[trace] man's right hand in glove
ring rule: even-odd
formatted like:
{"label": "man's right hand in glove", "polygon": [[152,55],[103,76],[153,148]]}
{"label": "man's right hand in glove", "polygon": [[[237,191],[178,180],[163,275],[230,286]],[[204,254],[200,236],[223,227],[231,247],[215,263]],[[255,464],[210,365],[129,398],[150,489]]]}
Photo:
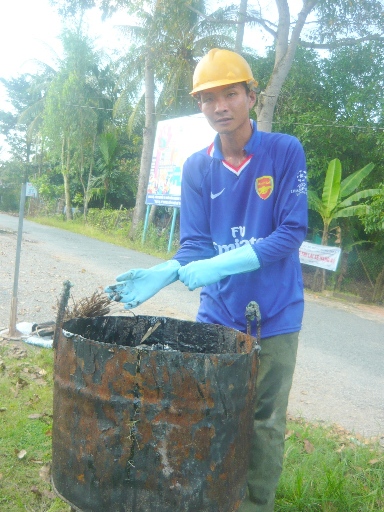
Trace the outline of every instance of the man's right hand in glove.
{"label": "man's right hand in glove", "polygon": [[130,309],[136,307],[144,302],[160,291],[164,287],[172,283],[178,279],[178,270],[181,268],[179,262],[175,260],[170,260],[148,269],[133,269],[116,277],[117,284],[112,285],[105,288],[105,292],[109,294],[110,299],[125,304],[125,309]]}

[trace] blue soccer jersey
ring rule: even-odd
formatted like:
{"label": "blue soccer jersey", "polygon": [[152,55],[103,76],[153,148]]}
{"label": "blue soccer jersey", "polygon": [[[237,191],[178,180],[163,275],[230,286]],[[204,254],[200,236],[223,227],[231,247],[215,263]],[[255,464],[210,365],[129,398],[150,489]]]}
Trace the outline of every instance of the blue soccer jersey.
{"label": "blue soccer jersey", "polygon": [[284,134],[259,132],[253,120],[253,133],[245,148],[246,157],[238,169],[224,161],[218,134],[211,146],[194,154],[185,162],[183,170],[180,219],[180,248],[174,257],[182,265],[198,260],[209,258],[250,243],[262,266],[256,271],[230,276],[214,284],[202,288],[197,321],[220,324],[246,332],[245,308],[250,301],[256,301],[260,307],[262,322],[261,336],[266,337],[300,330],[303,313],[303,288],[299,252],[299,248],[305,237],[307,228],[307,188],[305,155],[300,142],[294,137]]}

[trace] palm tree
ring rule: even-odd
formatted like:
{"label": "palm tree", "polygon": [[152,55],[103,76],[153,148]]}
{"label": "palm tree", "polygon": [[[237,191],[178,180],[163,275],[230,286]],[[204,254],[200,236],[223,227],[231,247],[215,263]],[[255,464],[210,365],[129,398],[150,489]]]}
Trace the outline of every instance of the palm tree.
{"label": "palm tree", "polygon": [[115,132],[109,131],[101,134],[98,138],[98,148],[102,157],[97,162],[96,166],[100,174],[92,179],[92,187],[97,187],[102,184],[104,196],[103,206],[105,209],[107,202],[107,195],[109,191],[111,183],[119,173],[116,163],[119,149],[118,142],[118,138]]}
{"label": "palm tree", "polygon": [[80,29],[75,32],[65,31],[62,37],[65,55],[60,64],[60,68],[49,86],[44,108],[44,130],[50,155],[56,162],[60,160],[60,169],[63,176],[65,193],[66,214],[68,219],[72,218],[71,211],[70,181],[72,176],[77,176],[82,185],[84,193],[84,210],[86,214],[94,165],[94,158],[96,139],[102,129],[106,110],[100,109],[108,99],[105,95],[105,76],[100,70],[100,55],[93,50],[92,41],[83,35]]}
{"label": "palm tree", "polygon": [[[141,2],[141,8],[135,12],[139,21],[137,25],[120,27],[130,38],[134,45],[122,60],[121,78],[118,86],[123,90],[115,107],[116,113],[121,111],[136,95],[139,99],[129,121],[129,127],[139,120],[138,113],[144,114],[143,145],[136,201],[130,233],[131,238],[135,234],[140,222],[144,219],[146,190],[150,171],[157,119],[196,112],[196,106],[189,95],[192,73],[196,64],[195,57],[200,57],[214,46],[233,47],[233,40],[225,27],[220,28],[209,19],[203,18],[198,14],[206,8],[203,0],[192,1],[189,7],[182,2],[152,0],[151,2]],[[143,86],[144,94],[138,93]]]}

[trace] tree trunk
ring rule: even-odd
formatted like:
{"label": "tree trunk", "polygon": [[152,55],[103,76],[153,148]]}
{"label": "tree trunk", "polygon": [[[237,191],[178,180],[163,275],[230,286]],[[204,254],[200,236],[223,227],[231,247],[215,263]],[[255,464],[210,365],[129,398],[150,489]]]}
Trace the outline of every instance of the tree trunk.
{"label": "tree trunk", "polygon": [[152,205],[150,211],[148,219],[148,224],[150,224],[154,223],[155,218],[157,209],[157,205]]}
{"label": "tree trunk", "polygon": [[91,189],[93,173],[93,160],[92,158],[88,175],[86,188],[85,188],[84,192],[83,209],[83,216],[86,221],[87,218],[89,206],[89,203],[91,195]]}
{"label": "tree trunk", "polygon": [[[94,162],[94,157],[92,157],[91,161],[87,180],[87,184],[84,190],[83,212],[84,219],[86,220],[87,218],[89,201],[90,201],[93,172]],[[94,156],[95,152],[96,138],[96,134],[95,133],[93,140],[92,153]]]}
{"label": "tree trunk", "polygon": [[70,182],[69,175],[68,171],[63,170],[62,174],[63,174],[64,187],[65,197],[65,212],[66,218],[67,220],[71,220],[73,219],[71,202],[70,191]]}
{"label": "tree trunk", "polygon": [[372,299],[373,302],[380,302],[384,300],[384,266],[383,268],[377,277],[375,283]]}
{"label": "tree trunk", "polygon": [[348,269],[348,261],[349,253],[344,251],[342,251],[341,256],[341,261],[339,267],[337,281],[336,283],[335,290],[341,291],[343,281]]}
{"label": "tree trunk", "polygon": [[155,135],[155,91],[154,68],[152,51],[148,49],[145,65],[145,126],[143,132],[143,146],[141,158],[140,170],[136,200],[129,236],[131,239],[135,236],[140,222],[144,220],[146,207],[145,200],[149,176],[151,167],[153,150]]}
{"label": "tree trunk", "polygon": [[236,37],[235,48],[235,52],[240,53],[241,53],[243,45],[243,41],[245,25],[245,21],[247,10],[247,4],[248,0],[241,0],[238,15]]}
{"label": "tree trunk", "polygon": [[325,276],[325,270],[320,268],[317,268],[314,275],[313,279],[312,290],[316,292],[320,292],[320,293],[324,291],[326,281]]}
{"label": "tree trunk", "polygon": [[[71,201],[70,190],[70,183],[69,174],[70,162],[69,139],[67,142],[64,136],[62,147],[62,171],[64,184],[65,202],[65,214],[67,220],[72,220],[73,218]],[[66,151],[65,153],[65,148],[67,145]]]}
{"label": "tree trunk", "polygon": [[257,104],[256,109],[258,129],[267,132],[272,132],[272,124],[275,107],[284,82],[291,68],[298,44],[299,44],[301,32],[308,16],[319,0],[309,0],[305,2],[290,35],[290,12],[287,0],[276,0],[276,4],[279,12],[279,22],[275,38],[275,60],[273,72],[265,90],[260,93]]}

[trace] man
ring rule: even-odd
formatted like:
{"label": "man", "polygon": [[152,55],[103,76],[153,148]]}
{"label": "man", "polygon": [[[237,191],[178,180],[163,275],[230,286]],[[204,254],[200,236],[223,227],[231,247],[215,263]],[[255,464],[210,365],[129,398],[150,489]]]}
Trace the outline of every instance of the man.
{"label": "man", "polygon": [[257,399],[247,495],[240,512],[273,512],[275,493],[282,467],[287,403],[296,359],[298,338],[303,312],[303,290],[298,250],[306,235],[307,221],[306,172],[304,151],[297,139],[285,134],[259,132],[255,122],[250,120],[249,112],[256,102],[255,81],[248,63],[239,55],[228,50],[212,49],[199,63],[194,72],[192,92],[208,122],[217,132],[214,142],[207,148],[192,155],[185,163],[183,169],[180,221],[180,247],[173,259],[149,269],[132,270],[117,277],[118,284],[106,289],[110,294],[129,308],[135,307],[152,296],[165,286],[179,279],[191,290],[202,287],[197,321],[220,324],[246,332],[245,308],[251,300],[259,304],[262,319],[260,367],[257,382]]}

